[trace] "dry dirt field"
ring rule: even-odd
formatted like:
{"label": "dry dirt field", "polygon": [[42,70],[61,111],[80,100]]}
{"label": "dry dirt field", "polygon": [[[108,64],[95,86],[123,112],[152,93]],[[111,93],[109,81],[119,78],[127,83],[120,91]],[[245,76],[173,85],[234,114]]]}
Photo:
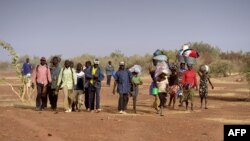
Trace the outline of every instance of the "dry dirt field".
{"label": "dry dirt field", "polygon": [[[200,104],[197,91],[196,94],[194,111],[186,111],[178,106],[174,109],[168,108],[164,109],[165,116],[162,117],[157,114],[151,106],[153,101],[153,97],[148,95],[148,90],[150,79],[146,77],[144,78],[144,85],[140,87],[140,92],[137,109],[138,109],[137,115],[132,113],[132,99],[130,99],[128,109],[128,114],[124,115],[118,114],[117,108],[118,96],[111,93],[111,87],[106,87],[104,83],[101,92],[101,104],[103,111],[99,113],[92,113],[85,111],[80,112],[64,113],[62,106],[62,94],[59,95],[59,107],[58,112],[54,112],[48,109],[44,111],[34,111],[34,101],[30,104],[23,104],[19,101],[17,96],[13,93],[10,87],[6,85],[5,81],[15,84],[19,82],[14,76],[14,72],[0,72],[0,141],[119,141],[181,141],[223,141],[223,124],[250,124],[250,102],[246,102],[249,97],[249,90],[246,81],[240,82],[235,81],[242,76],[236,75],[226,78],[211,78],[215,88],[214,90],[209,89],[208,109],[200,109]],[[34,93],[33,98],[37,95]]]}

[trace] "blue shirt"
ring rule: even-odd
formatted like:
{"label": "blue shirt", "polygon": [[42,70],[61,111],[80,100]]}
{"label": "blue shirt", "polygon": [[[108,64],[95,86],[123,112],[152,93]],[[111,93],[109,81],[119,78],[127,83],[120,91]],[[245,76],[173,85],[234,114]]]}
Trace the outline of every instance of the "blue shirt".
{"label": "blue shirt", "polygon": [[30,73],[31,75],[31,67],[30,63],[24,63],[22,69],[22,74],[25,75],[29,74]]}
{"label": "blue shirt", "polygon": [[[96,71],[96,73],[98,77],[98,79],[93,81],[95,82],[94,83],[95,87],[101,88],[101,82],[104,78],[104,75],[102,70],[99,66]],[[86,83],[90,83],[90,81],[92,78],[92,67],[89,67],[85,72],[85,77],[87,81],[86,82]]]}
{"label": "blue shirt", "polygon": [[115,77],[117,84],[117,92],[120,94],[126,94],[130,92],[131,82],[131,73],[126,69],[122,70],[118,70],[115,75]]}

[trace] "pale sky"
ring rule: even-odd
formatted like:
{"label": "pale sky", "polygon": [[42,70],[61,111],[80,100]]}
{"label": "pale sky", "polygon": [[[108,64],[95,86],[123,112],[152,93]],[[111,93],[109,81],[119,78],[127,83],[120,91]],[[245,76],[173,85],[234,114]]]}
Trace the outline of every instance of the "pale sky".
{"label": "pale sky", "polygon": [[[182,44],[189,42],[198,42],[202,41],[218,47],[224,51],[250,51],[250,0],[0,0],[0,40],[4,40],[10,43],[20,55],[41,56],[50,56],[56,54],[62,54],[64,58],[69,58],[81,55],[86,53],[99,56],[105,56],[116,50],[121,50],[124,54],[129,56],[136,54],[143,55],[146,53],[151,53],[157,49],[170,49],[172,50],[179,49]],[[0,48],[0,61],[7,59],[7,52]]]}

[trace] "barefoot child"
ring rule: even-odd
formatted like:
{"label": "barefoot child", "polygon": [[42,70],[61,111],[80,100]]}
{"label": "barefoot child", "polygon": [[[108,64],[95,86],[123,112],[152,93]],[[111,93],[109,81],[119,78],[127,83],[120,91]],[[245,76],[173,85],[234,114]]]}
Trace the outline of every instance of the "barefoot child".
{"label": "barefoot child", "polygon": [[132,92],[133,100],[133,108],[135,114],[136,112],[136,105],[137,97],[139,93],[139,85],[142,85],[143,83],[140,76],[139,76],[137,71],[133,71],[135,72],[132,72],[132,79],[133,93]]}
{"label": "barefoot child", "polygon": [[167,73],[164,69],[161,74],[160,73],[156,79],[157,81],[157,86],[159,90],[159,91],[158,95],[160,100],[160,115],[163,116],[163,110],[162,112],[163,108],[165,102],[166,103],[167,92],[168,84],[168,79],[166,77]]}
{"label": "barefoot child", "polygon": [[208,87],[207,83],[208,81],[211,86],[213,90],[214,88],[214,87],[210,80],[208,73],[208,71],[206,71],[206,69],[202,66],[206,66],[205,65],[201,66],[200,71],[199,73],[198,71],[198,73],[200,77],[199,93],[201,101],[201,109],[203,104],[203,99],[205,99],[205,109],[209,109],[207,107],[207,103]]}
{"label": "barefoot child", "polygon": [[76,111],[80,112],[81,111],[84,104],[84,98],[83,100],[84,94],[84,87],[85,79],[84,81],[85,75],[83,71],[83,65],[80,63],[78,63],[76,67],[76,71],[77,81],[74,92],[74,97],[72,107],[72,111]]}
{"label": "barefoot child", "polygon": [[177,92],[179,89],[178,83],[179,79],[178,81],[177,69],[176,67],[172,67],[171,70],[172,73],[171,74],[168,79],[169,81],[169,88],[168,92],[170,96],[170,100],[168,106],[170,107],[173,101],[173,109],[175,108],[175,104],[177,95]]}
{"label": "barefoot child", "polygon": [[178,75],[178,80],[180,81],[178,81],[180,88],[177,93],[178,93],[179,105],[181,108],[183,106],[182,102],[183,96],[182,81],[182,78],[183,74],[186,70],[185,65],[185,63],[180,63],[180,66],[177,73]]}

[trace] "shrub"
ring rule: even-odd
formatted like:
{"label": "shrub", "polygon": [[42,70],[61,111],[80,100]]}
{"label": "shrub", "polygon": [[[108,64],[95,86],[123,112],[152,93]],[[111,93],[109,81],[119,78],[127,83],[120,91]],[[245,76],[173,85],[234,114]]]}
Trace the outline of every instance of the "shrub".
{"label": "shrub", "polygon": [[216,76],[221,76],[226,77],[230,75],[232,70],[232,65],[229,61],[225,61],[219,60],[221,61],[217,61],[213,63],[211,63],[210,68],[212,74]]}

